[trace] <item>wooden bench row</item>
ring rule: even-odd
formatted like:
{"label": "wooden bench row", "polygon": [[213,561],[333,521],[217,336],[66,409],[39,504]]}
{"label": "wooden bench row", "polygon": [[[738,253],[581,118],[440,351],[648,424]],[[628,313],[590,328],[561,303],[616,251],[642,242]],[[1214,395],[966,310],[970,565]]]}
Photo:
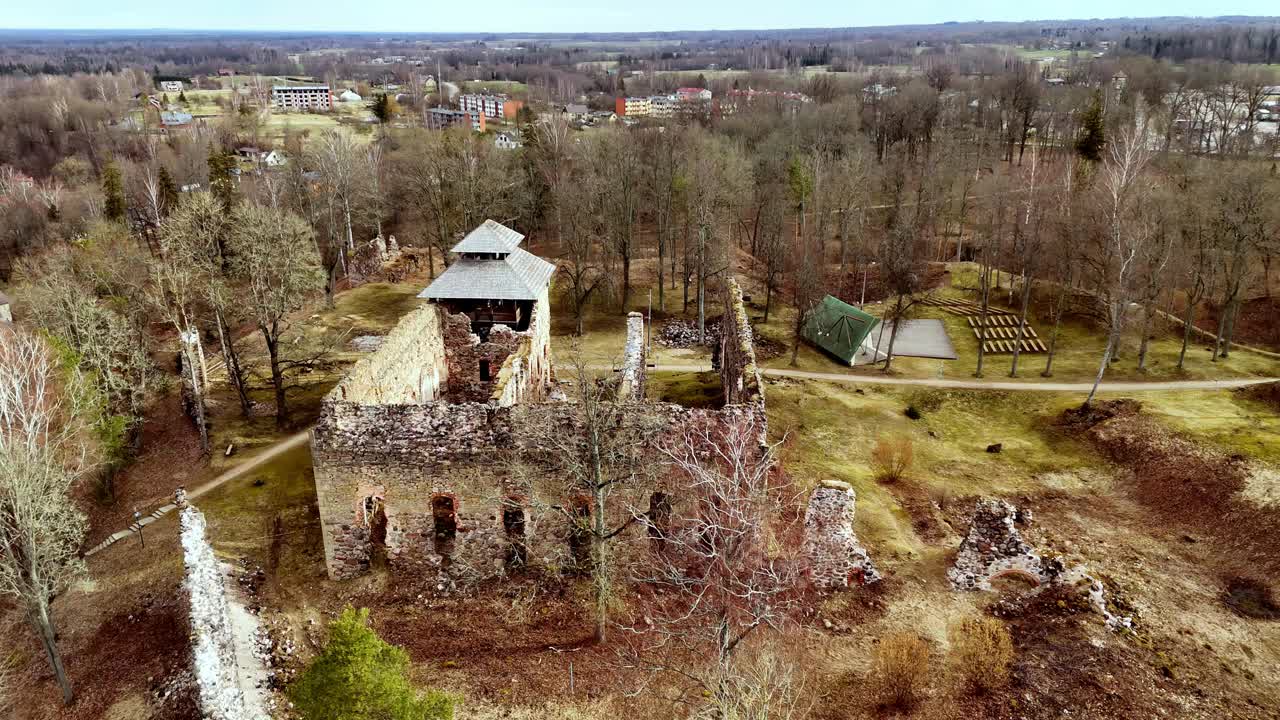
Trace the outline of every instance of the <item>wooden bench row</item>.
{"label": "wooden bench row", "polygon": [[[1009,354],[1013,353],[1017,343],[1011,340],[989,340],[984,343],[984,352],[992,354]],[[1021,344],[1021,353],[1044,353],[1049,350],[1039,339],[1024,339]]]}
{"label": "wooden bench row", "polygon": [[[1018,331],[1016,327],[986,327],[984,336],[982,327],[972,327],[975,338],[980,340],[1001,339],[1009,339],[1016,340],[1018,336]],[[1038,337],[1034,329],[1028,325],[1023,328],[1023,338],[1025,339]]]}
{"label": "wooden bench row", "polygon": [[[985,322],[988,327],[998,326],[1009,327],[1017,327],[1018,323],[1018,319],[1015,315],[1000,313],[993,313],[989,312]],[[967,319],[970,327],[981,327],[984,320],[980,317],[971,317]]]}

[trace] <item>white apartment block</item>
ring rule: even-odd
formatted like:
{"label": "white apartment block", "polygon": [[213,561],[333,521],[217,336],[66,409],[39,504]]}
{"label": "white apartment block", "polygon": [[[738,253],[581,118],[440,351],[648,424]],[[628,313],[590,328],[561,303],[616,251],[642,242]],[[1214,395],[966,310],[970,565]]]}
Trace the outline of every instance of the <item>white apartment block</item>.
{"label": "white apartment block", "polygon": [[276,108],[287,110],[331,110],[333,105],[333,97],[328,85],[298,85],[296,86],[273,86],[273,103]]}
{"label": "white apartment block", "polygon": [[668,96],[654,96],[650,98],[650,116],[655,118],[664,119],[668,119],[673,118],[676,114],[678,101],[675,96],[666,95]]}
{"label": "white apartment block", "polygon": [[499,120],[513,116],[519,104],[511,101],[510,97],[504,94],[486,94],[474,93],[460,95],[458,98],[459,106],[462,111],[481,114],[490,119]]}

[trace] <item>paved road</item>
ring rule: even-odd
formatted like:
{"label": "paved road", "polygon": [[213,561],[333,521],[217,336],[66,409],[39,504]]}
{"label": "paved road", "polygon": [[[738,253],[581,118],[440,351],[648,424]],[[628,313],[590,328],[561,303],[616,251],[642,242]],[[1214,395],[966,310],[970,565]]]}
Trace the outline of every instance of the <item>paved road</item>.
{"label": "paved road", "polygon": [[[926,378],[905,378],[877,375],[860,375],[840,373],[824,373],[778,368],[766,368],[761,371],[766,376],[853,383],[932,387],[939,388],[1057,392],[1089,392],[1093,383],[1068,383],[1032,380],[1024,382],[979,379],[965,380]],[[1134,392],[1231,389],[1270,382],[1280,381],[1280,378],[1242,378],[1223,380],[1124,382],[1102,382],[1098,392]],[[705,372],[713,369],[708,365],[660,365],[650,365],[649,371],[670,372]],[[613,369],[601,366],[592,369]]]}

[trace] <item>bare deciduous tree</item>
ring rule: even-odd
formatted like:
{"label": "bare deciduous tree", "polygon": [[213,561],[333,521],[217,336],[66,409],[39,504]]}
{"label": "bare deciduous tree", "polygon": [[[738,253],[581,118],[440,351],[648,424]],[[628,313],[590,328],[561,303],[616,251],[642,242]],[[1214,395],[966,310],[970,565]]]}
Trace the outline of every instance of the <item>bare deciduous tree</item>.
{"label": "bare deciduous tree", "polygon": [[54,354],[40,338],[22,330],[0,327],[0,595],[9,597],[23,609],[46,654],[67,706],[75,699],[57,644],[51,602],[84,570],[79,551],[88,523],[68,494],[72,487],[90,468],[90,450],[79,404],[83,394],[79,373],[73,369],[65,379]]}

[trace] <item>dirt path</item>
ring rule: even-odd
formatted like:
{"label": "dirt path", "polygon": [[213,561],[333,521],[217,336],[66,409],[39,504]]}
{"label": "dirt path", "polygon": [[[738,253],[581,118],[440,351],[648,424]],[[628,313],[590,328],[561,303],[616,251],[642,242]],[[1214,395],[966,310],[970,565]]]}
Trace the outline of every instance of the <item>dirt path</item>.
{"label": "dirt path", "polygon": [[[875,375],[862,375],[838,373],[824,373],[767,367],[760,372],[767,377],[783,377],[852,383],[878,384],[959,389],[1011,390],[1053,392],[1089,392],[1093,383],[1071,383],[1034,381],[1020,382],[978,379],[970,380],[956,380],[929,378],[903,378]],[[1102,382],[1098,392],[1133,392],[1230,389],[1271,382],[1280,381],[1280,378],[1240,378],[1219,380],[1128,382]],[[662,372],[710,372],[710,365],[651,365],[648,370]],[[591,369],[603,370],[611,367],[599,366]]]}
{"label": "dirt path", "polygon": [[[193,501],[222,485],[243,475],[259,467],[282,454],[309,442],[311,429],[309,428],[282,440],[246,461],[231,468],[209,481],[187,492],[187,501]],[[116,532],[86,552],[85,557],[93,555],[118,541],[131,536],[142,528],[156,521],[176,508],[172,502],[157,509],[137,522],[131,524],[125,529]]]}

